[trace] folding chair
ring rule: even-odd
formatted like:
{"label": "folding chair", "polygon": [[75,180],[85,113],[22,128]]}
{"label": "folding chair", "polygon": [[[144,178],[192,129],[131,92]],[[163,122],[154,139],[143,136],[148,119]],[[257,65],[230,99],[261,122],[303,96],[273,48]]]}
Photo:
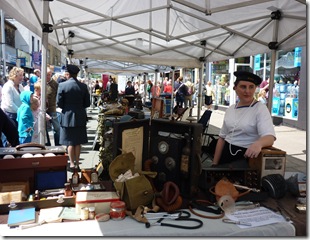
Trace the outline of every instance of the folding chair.
{"label": "folding chair", "polygon": [[202,162],[206,161],[208,159],[213,159],[216,143],[218,136],[217,134],[209,134],[208,132],[209,124],[212,113],[212,111],[208,110],[206,110],[201,117],[198,122],[199,123],[203,125],[202,140],[202,146],[201,150],[202,154],[201,156]]}
{"label": "folding chair", "polygon": [[181,108],[177,106],[175,106],[173,110],[173,113],[176,114],[176,118],[175,119],[176,121],[180,121],[185,113],[188,109],[188,107],[184,108]]}
{"label": "folding chair", "polygon": [[212,112],[213,111],[207,110],[205,110],[205,111],[201,117],[198,121],[198,123],[202,124],[203,125],[202,140],[203,138],[202,145],[203,146],[204,146],[206,142],[208,135],[208,129],[211,116]]}

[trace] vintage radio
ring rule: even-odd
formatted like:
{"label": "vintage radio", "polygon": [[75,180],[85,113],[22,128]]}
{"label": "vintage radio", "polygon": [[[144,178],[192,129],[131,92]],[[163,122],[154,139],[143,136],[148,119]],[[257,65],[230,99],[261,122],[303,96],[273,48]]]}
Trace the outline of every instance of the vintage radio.
{"label": "vintage radio", "polygon": [[151,124],[150,152],[150,156],[153,162],[151,168],[158,173],[154,181],[156,187],[159,192],[162,188],[164,183],[168,181],[172,181],[177,184],[183,197],[188,198],[193,197],[198,191],[198,184],[201,171],[201,161],[200,157],[201,145],[201,139],[202,125],[197,123],[193,123],[178,121],[173,121],[154,119]]}
{"label": "vintage radio", "polygon": [[263,148],[257,158],[253,158],[249,159],[249,165],[250,169],[257,170],[259,175],[259,179],[262,179],[264,176],[272,174],[279,174],[283,176],[284,176],[286,163],[286,152],[276,148],[272,147],[267,147],[269,148]]}
{"label": "vintage radio", "polygon": [[253,170],[246,168],[242,169],[238,168],[239,169],[221,168],[215,168],[211,167],[213,168],[204,168],[200,177],[199,186],[202,189],[208,191],[211,187],[215,186],[218,181],[225,177],[230,181],[237,184],[246,186],[252,188],[259,188],[260,183],[260,179],[258,175],[258,171],[257,170]]}

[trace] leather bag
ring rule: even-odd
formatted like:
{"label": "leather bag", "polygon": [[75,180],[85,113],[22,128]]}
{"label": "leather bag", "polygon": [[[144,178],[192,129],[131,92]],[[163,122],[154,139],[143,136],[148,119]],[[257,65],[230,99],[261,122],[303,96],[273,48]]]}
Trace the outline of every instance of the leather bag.
{"label": "leather bag", "polygon": [[154,198],[154,190],[150,182],[145,175],[149,176],[154,178],[157,173],[153,172],[142,171],[138,173],[141,175],[127,180],[123,182],[117,182],[115,181],[121,173],[123,174],[130,169],[133,173],[134,169],[134,165],[135,159],[134,155],[130,152],[130,153],[121,154],[114,159],[111,163],[109,167],[109,172],[110,176],[114,183],[115,188],[119,194],[120,198],[126,203],[126,208],[129,210],[135,210],[141,205],[146,206],[151,205]]}

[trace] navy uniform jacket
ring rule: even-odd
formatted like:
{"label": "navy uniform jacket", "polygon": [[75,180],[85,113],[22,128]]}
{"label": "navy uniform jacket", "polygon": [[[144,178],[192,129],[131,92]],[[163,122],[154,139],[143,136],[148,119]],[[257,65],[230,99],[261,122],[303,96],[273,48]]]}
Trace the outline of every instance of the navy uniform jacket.
{"label": "navy uniform jacket", "polygon": [[86,108],[90,106],[90,95],[86,84],[79,82],[77,79],[71,78],[66,81],[59,84],[58,89],[57,95],[57,99],[56,99],[58,107],[62,109],[62,112],[60,122],[61,127],[77,127],[86,126],[87,122],[87,117]]}

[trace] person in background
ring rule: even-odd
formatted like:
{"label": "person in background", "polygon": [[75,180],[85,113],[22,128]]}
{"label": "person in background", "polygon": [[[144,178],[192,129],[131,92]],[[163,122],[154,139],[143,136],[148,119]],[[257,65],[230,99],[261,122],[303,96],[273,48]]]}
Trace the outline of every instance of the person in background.
{"label": "person in background", "polygon": [[33,92],[31,91],[24,91],[20,94],[20,98],[22,103],[18,109],[17,114],[18,129],[19,139],[20,144],[29,143],[31,142],[32,138],[34,122],[33,113],[32,115],[31,105],[33,98]]}
{"label": "person in background", "polygon": [[34,72],[29,79],[30,86],[28,87],[30,87],[30,91],[34,92],[34,85],[39,79],[41,75],[41,71],[39,69],[35,69]]}
{"label": "person in background", "polygon": [[[194,86],[194,93],[192,98],[193,106],[197,105],[198,104],[198,100],[199,86],[200,79],[198,78],[195,83]],[[202,83],[202,89],[204,89],[204,83]]]}
{"label": "person in background", "polygon": [[64,76],[64,77],[67,81],[70,77],[69,72],[68,73],[67,69],[65,69]]}
{"label": "person in background", "polygon": [[262,89],[261,89],[258,95],[258,101],[259,101],[266,105],[267,104],[266,91]]}
{"label": "person in background", "polygon": [[144,80],[141,80],[139,86],[139,91],[138,93],[141,97],[143,101],[145,97],[145,87]]}
{"label": "person in background", "polygon": [[160,87],[160,83],[157,83],[153,85],[151,89],[152,98],[156,98],[160,96],[161,89]]}
{"label": "person in background", "polygon": [[248,167],[247,159],[257,157],[261,151],[263,147],[272,146],[276,138],[272,120],[270,113],[265,105],[260,102],[255,100],[254,96],[257,86],[259,86],[262,81],[260,77],[252,73],[243,71],[233,72],[236,77],[233,88],[240,100],[237,103],[232,105],[226,110],[222,127],[219,134],[219,138],[217,142],[213,161],[211,166],[221,165],[226,167],[227,166]]}
{"label": "person in background", "polygon": [[[0,109],[0,134],[5,136],[6,139],[9,144],[5,147],[11,146],[9,147],[14,147],[18,145],[19,145],[19,138],[17,129],[14,124],[12,120],[7,116],[1,108]],[[2,141],[0,141],[0,147],[4,147],[2,143]]]}
{"label": "person in background", "polygon": [[63,73],[65,74],[59,74],[56,80],[58,84],[63,82],[67,80],[66,76],[66,72]]}
{"label": "person in background", "polygon": [[135,95],[135,90],[133,86],[132,87],[132,82],[129,80],[127,83],[125,90],[125,95]]}
{"label": "person in background", "polygon": [[109,88],[110,99],[111,101],[115,101],[116,102],[118,98],[118,83],[117,85],[116,80],[114,76],[111,81],[111,84]]}
{"label": "person in background", "polygon": [[[42,110],[41,107],[41,79],[34,84],[34,85],[33,103],[35,104],[37,102],[36,99],[37,99],[39,104],[38,109],[35,113],[33,112],[34,117],[34,118],[38,118],[39,117],[38,113]],[[45,112],[46,118],[45,116],[46,121],[45,123],[46,128],[50,128],[50,123],[51,117],[46,113]],[[47,141],[46,145],[50,145],[48,133],[48,131],[46,131],[46,136],[45,136]],[[37,126],[34,126],[34,135],[36,131],[35,127]],[[32,106],[32,111],[33,111],[33,107]],[[35,140],[37,140],[36,138]],[[38,122],[38,119],[37,120]],[[37,125],[38,127],[38,124]]]}
{"label": "person in background", "polygon": [[163,92],[166,93],[171,94],[172,92],[172,83],[171,78],[170,81],[169,79],[167,83],[164,87],[164,88]]}
{"label": "person in background", "polygon": [[153,86],[153,84],[151,80],[148,80],[147,83],[147,88],[146,88],[148,95],[148,99],[151,99],[152,98],[151,93],[151,89]]}
{"label": "person in background", "polygon": [[9,80],[3,85],[2,94],[1,108],[6,114],[14,123],[16,128],[17,128],[17,120],[16,122],[17,115],[17,111],[19,107],[22,103],[20,97],[20,93],[25,90],[24,89],[21,83],[23,79],[24,70],[22,68],[14,67],[10,70],[9,75]]}
{"label": "person in background", "polygon": [[100,90],[99,82],[100,81],[96,80],[94,87],[93,93],[96,93],[96,90]]}
{"label": "person in background", "polygon": [[184,77],[180,76],[175,83],[174,87],[175,91],[174,91],[176,98],[175,96],[176,102],[176,107],[178,108],[182,108],[185,100],[185,96],[188,92],[187,86],[184,84],[183,83],[183,78]]}
{"label": "person in background", "polygon": [[[54,132],[54,140],[55,146],[59,146],[60,124],[59,125],[58,115],[56,111],[56,98],[58,87],[59,84],[54,80],[52,80],[52,70],[49,68],[47,68],[46,81],[47,86],[46,87],[46,93],[47,107],[46,111],[51,118],[50,121],[52,127]],[[50,140],[47,133],[47,145],[49,146],[51,145]]]}
{"label": "person in background", "polygon": [[106,91],[109,92],[110,91],[110,87],[112,82],[112,76],[109,76],[109,79],[106,85]]}
{"label": "person in background", "polygon": [[57,96],[56,100],[58,107],[62,109],[60,119],[61,128],[60,135],[60,144],[68,146],[67,147],[70,163],[68,170],[69,171],[73,172],[76,165],[79,170],[79,164],[81,148],[81,144],[84,144],[88,142],[86,125],[87,123],[87,115],[86,110],[90,105],[90,95],[86,84],[79,82],[77,78],[77,75],[80,70],[78,66],[74,65],[67,65],[67,69],[69,73],[70,77],[66,82],[60,84],[57,92]]}
{"label": "person in background", "polygon": [[268,99],[269,84],[270,79],[269,76],[266,80],[262,81],[262,82],[259,87],[260,87],[260,90],[265,90],[266,94],[266,99]]}
{"label": "person in background", "polygon": [[38,123],[40,108],[40,104],[39,99],[33,96],[31,104],[31,109],[34,121],[33,128],[33,132],[31,142],[40,143],[39,134]]}
{"label": "person in background", "polygon": [[211,81],[208,81],[206,86],[205,95],[205,105],[207,106],[207,110],[211,110],[212,109],[212,105],[213,101],[214,92]]}
{"label": "person in background", "polygon": [[134,85],[135,93],[135,94],[139,94],[139,90],[140,86],[139,80],[136,80]]}
{"label": "person in background", "polygon": [[190,107],[194,106],[192,104],[192,99],[194,91],[194,85],[189,78],[185,83],[185,84],[187,87],[187,92],[184,97],[184,105],[185,109],[186,107]]}

